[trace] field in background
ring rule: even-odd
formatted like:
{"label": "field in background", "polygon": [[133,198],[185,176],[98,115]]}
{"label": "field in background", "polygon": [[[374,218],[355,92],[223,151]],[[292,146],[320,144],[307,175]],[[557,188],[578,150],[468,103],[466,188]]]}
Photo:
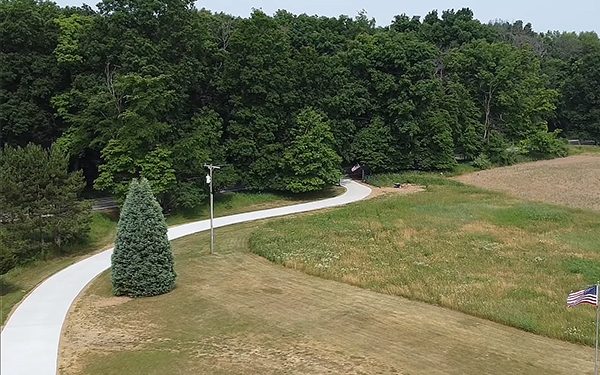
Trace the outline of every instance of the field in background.
{"label": "field in background", "polygon": [[[311,276],[273,264],[249,252],[249,240],[253,232],[272,225],[264,221],[217,229],[217,255],[207,256],[208,234],[204,233],[176,240],[173,244],[178,277],[176,290],[157,297],[134,299],[112,296],[108,272],[96,279],[75,303],[63,332],[59,371],[61,375],[161,374],[349,374],[562,374],[583,373],[590,369],[594,349],[536,335],[450,310]],[[321,225],[319,238],[335,234],[340,228],[323,219],[328,214],[315,214],[315,218]],[[300,232],[313,214],[296,216]],[[355,206],[354,217],[362,215],[363,206]],[[295,245],[297,236],[292,233],[290,240]]]}
{"label": "field in background", "polygon": [[[600,211],[600,152],[595,155],[588,151],[584,154],[564,158],[540,161],[481,171],[456,177],[458,181],[484,188],[505,192],[524,199],[564,205],[571,207],[596,210]],[[600,150],[599,146],[590,150]]]}
{"label": "field in background", "polygon": [[[92,215],[91,229],[88,241],[70,246],[65,251],[67,255],[46,260],[41,260],[17,267],[5,274],[0,276],[0,325],[3,325],[13,307],[31,290],[41,282],[58,271],[94,253],[112,247],[116,233],[117,213],[110,214],[95,212]],[[329,198],[342,193],[344,189],[340,187],[332,187],[320,192],[294,195],[288,194],[249,192],[218,194],[215,199],[215,215],[222,216],[301,203],[312,200]],[[175,214],[167,217],[167,224],[171,226],[188,222],[205,219],[209,217],[208,207],[203,207],[193,212]]]}
{"label": "field in background", "polygon": [[250,243],[253,251],[275,262],[318,276],[343,282],[384,293],[406,297],[446,307],[547,336],[589,345],[593,343],[594,311],[590,308],[566,309],[565,300],[568,291],[595,283],[600,276],[600,217],[598,213],[523,201],[501,194],[463,185],[456,181],[424,174],[385,175],[378,179],[381,184],[387,181],[410,182],[428,186],[426,192],[401,197],[389,196],[357,203],[334,211],[298,218],[290,218],[272,222],[253,233]]}

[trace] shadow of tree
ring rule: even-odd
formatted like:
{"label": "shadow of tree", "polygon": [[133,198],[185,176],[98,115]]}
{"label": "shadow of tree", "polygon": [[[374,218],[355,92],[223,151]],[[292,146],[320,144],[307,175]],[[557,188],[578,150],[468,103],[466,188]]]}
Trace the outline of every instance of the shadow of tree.
{"label": "shadow of tree", "polygon": [[20,289],[17,285],[12,283],[8,282],[1,277],[0,278],[0,296],[4,296],[8,294],[16,291]]}

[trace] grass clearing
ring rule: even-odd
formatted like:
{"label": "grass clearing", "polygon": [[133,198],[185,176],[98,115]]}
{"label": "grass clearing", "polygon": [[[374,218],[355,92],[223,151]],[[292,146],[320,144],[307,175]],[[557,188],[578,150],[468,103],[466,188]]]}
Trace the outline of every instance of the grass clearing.
{"label": "grass clearing", "polygon": [[[222,216],[289,205],[302,203],[310,201],[330,198],[338,195],[344,192],[344,188],[337,186],[333,186],[322,191],[299,194],[288,194],[269,192],[248,192],[226,193],[215,194],[215,216]],[[167,224],[170,226],[198,220],[207,219],[210,214],[208,205],[203,205],[195,210],[187,212],[182,212],[167,216]]]}
{"label": "grass clearing", "polygon": [[[134,299],[112,296],[108,271],[97,278],[75,303],[65,326],[60,352],[59,373],[63,375],[78,374],[96,375],[126,374],[308,374],[399,374],[427,373],[460,374],[565,374],[587,371],[593,355],[591,348],[532,334],[450,310],[311,276],[276,265],[250,252],[249,243],[254,232],[268,229],[279,221],[263,221],[220,228],[217,232],[217,254],[212,256],[205,254],[210,235],[203,233],[173,241],[178,281],[175,291],[157,297]],[[299,222],[324,215],[303,214],[296,217]],[[529,298],[528,291],[514,293],[521,298]]]}
{"label": "grass clearing", "polygon": [[597,146],[591,145],[569,145],[568,147],[569,155],[593,154],[600,155],[600,146],[596,145]]}
{"label": "grass clearing", "polygon": [[[429,185],[426,192],[402,197],[389,196],[362,202],[326,213],[272,222],[253,233],[250,243],[253,251],[277,263],[321,277],[344,282],[379,292],[401,296],[449,308],[546,336],[588,345],[593,345],[594,312],[592,308],[566,309],[564,300],[570,290],[595,283],[600,277],[600,217],[598,213],[518,200],[505,195],[462,185],[457,182],[420,174],[404,176],[407,182]],[[377,182],[397,181],[398,176],[382,176]]]}
{"label": "grass clearing", "polygon": [[600,211],[600,154],[583,154],[577,156],[519,164],[507,167],[498,168],[462,175],[455,179],[464,183],[492,190],[504,192],[523,199],[558,204],[576,208],[590,209]]}
{"label": "grass clearing", "polygon": [[[41,260],[17,267],[0,276],[0,325],[3,325],[11,310],[25,295],[46,278],[92,253],[100,251],[112,246],[116,235],[116,226],[118,219],[116,212],[112,214],[93,212],[89,238],[87,242],[72,245],[65,249],[65,255],[45,260]],[[269,193],[249,192],[217,194],[215,198],[215,215],[221,216],[306,202],[310,200],[329,198],[340,194],[345,190],[341,187],[332,187],[323,191],[298,195]],[[169,226],[209,218],[209,207],[202,207],[196,211],[176,214],[166,218]]]}
{"label": "grass clearing", "polygon": [[436,173],[432,172],[406,171],[406,172],[378,174],[370,176],[366,181],[370,184],[377,187],[391,187],[397,183],[403,184],[407,183],[424,186],[426,187],[430,185],[452,185],[457,186],[461,184],[451,179],[442,178],[445,176],[443,172]]}

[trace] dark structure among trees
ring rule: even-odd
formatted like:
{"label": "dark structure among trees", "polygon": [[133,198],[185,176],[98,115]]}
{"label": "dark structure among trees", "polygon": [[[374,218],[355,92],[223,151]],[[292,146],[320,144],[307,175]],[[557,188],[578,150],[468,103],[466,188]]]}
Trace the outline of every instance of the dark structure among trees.
{"label": "dark structure among trees", "polygon": [[170,243],[167,236],[167,226],[160,206],[154,197],[150,185],[146,179],[139,180],[134,179],[131,183],[121,212],[114,251],[112,257],[112,285],[114,294],[134,297],[151,296],[162,294],[171,291],[175,286],[175,279],[174,262]]}

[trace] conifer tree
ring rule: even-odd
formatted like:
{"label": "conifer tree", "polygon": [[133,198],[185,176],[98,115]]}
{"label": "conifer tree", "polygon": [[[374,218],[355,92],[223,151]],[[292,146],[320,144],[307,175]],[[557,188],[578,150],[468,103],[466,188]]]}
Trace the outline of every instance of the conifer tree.
{"label": "conifer tree", "polygon": [[85,184],[82,172],[68,172],[69,159],[61,149],[55,146],[49,149],[45,149],[39,145],[29,144],[24,147],[7,146],[0,149],[0,274],[6,272],[16,265],[30,260],[42,258],[52,254],[61,254],[69,250],[67,245],[86,239],[90,229],[90,203],[79,198]]}
{"label": "conifer tree", "polygon": [[167,228],[161,207],[153,195],[149,182],[144,177],[140,180],[134,179],[131,183],[120,216],[115,247],[112,257],[112,286],[114,295],[125,295],[133,297],[152,296],[161,294],[171,291],[175,286],[176,274],[174,270],[174,262],[170,243],[167,236]]}

